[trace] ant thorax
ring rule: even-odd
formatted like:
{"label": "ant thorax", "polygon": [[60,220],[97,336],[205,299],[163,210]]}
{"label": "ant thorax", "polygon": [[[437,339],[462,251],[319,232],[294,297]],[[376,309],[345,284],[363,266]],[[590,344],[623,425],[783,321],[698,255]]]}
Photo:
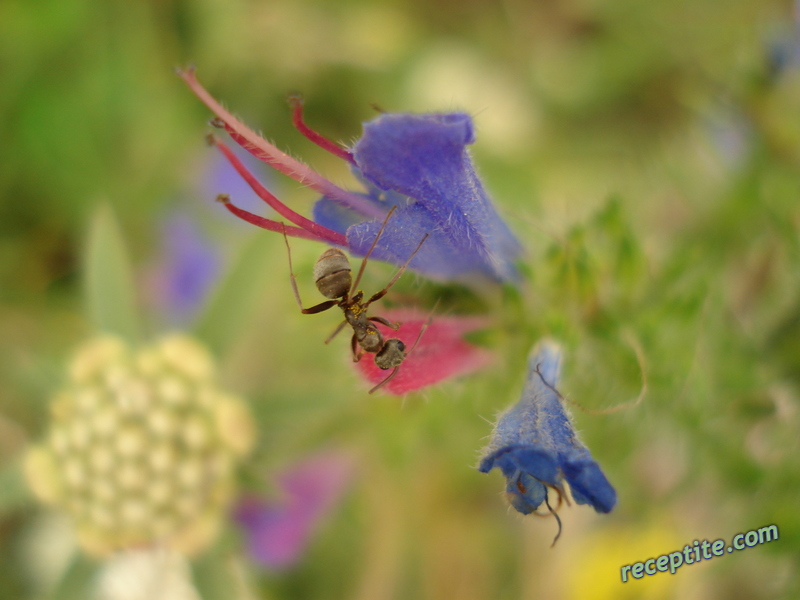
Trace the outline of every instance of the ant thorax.
{"label": "ant thorax", "polygon": [[367,309],[361,302],[363,296],[363,292],[359,291],[347,304],[342,307],[346,321],[353,329],[355,337],[359,345],[365,352],[374,353],[378,353],[384,345],[384,338],[380,331],[369,320],[367,314]]}

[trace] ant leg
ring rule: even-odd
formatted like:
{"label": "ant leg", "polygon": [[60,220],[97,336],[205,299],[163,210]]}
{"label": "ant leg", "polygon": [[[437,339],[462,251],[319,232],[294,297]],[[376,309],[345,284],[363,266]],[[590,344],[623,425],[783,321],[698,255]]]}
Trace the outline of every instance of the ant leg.
{"label": "ant leg", "polygon": [[363,352],[359,346],[357,340],[356,334],[354,333],[351,339],[351,350],[353,358],[353,362],[356,363],[360,361],[362,356],[363,356]]}
{"label": "ant leg", "polygon": [[[402,365],[397,365],[386,378],[370,390],[368,393],[371,394],[389,382],[399,371]],[[432,315],[423,325],[414,343],[406,354],[404,359],[410,355],[416,347],[425,331],[432,321]]]}
{"label": "ant leg", "polygon": [[378,300],[383,297],[402,275],[411,261],[418,252],[426,240],[430,235],[426,233],[418,245],[403,265],[399,269],[387,285],[381,290],[371,296],[363,306],[366,307],[373,302]]}
{"label": "ant leg", "polygon": [[315,314],[329,309],[338,304],[338,300],[329,300],[308,308],[303,307],[293,270],[290,245],[289,244],[285,226],[281,223],[283,236],[286,244],[290,274],[290,279],[295,298],[300,309],[303,314]]}
{"label": "ant leg", "polygon": [[334,300],[330,300],[308,308],[301,308],[302,314],[316,314],[322,312],[331,308],[338,305],[338,301]]}
{"label": "ant leg", "polygon": [[382,324],[396,331],[400,328],[401,323],[393,323],[382,317],[378,316],[368,317],[368,320]]}
{"label": "ant leg", "polygon": [[383,380],[371,389],[370,389],[368,393],[371,394],[373,393],[389,382],[400,370],[400,366],[394,368],[390,374]]}
{"label": "ant leg", "polygon": [[367,262],[384,230],[385,227],[389,219],[397,207],[393,206],[387,214],[379,230],[368,251],[364,257],[361,263],[357,276],[353,282],[349,295],[352,296],[356,290],[365,269]]}
{"label": "ant leg", "polygon": [[324,342],[326,345],[330,343],[338,333],[340,333],[343,328],[347,325],[347,321],[345,320],[334,330]]}

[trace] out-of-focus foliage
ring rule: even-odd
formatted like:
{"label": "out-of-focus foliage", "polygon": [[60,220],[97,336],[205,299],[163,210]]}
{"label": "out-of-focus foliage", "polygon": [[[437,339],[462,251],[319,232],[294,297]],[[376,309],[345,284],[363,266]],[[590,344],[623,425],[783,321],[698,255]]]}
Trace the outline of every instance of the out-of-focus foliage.
{"label": "out-of-focus foliage", "polygon": [[[0,12],[0,511],[0,599],[77,597],[95,569],[85,558],[72,560],[62,521],[34,505],[19,475],[20,456],[48,429],[47,401],[63,383],[67,358],[107,315],[130,312],[99,292],[84,294],[80,259],[92,253],[90,225],[101,201],[114,208],[131,262],[139,307],[156,304],[149,274],[162,259],[164,222],[176,211],[188,214],[222,255],[225,273],[200,309],[192,332],[213,348],[225,387],[249,400],[259,428],[259,446],[241,474],[241,487],[265,493],[269,474],[323,445],[344,445],[356,458],[355,484],[294,569],[278,574],[258,570],[248,560],[232,526],[192,568],[203,597],[233,597],[245,586],[259,597],[282,598],[792,598],[800,596],[800,441],[800,40],[794,5],[784,0],[480,2],[272,0],[122,2],[4,0]],[[407,398],[369,397],[350,364],[346,336],[323,345],[339,316],[300,316],[291,292],[282,236],[247,229],[212,201],[222,180],[213,177],[214,154],[202,143],[209,114],[173,74],[173,67],[194,63],[207,88],[246,122],[338,183],[356,186],[345,166],[293,131],[284,97],[291,91],[305,94],[307,122],[334,140],[353,142],[376,105],[391,111],[467,110],[475,116],[478,137],[472,155],[501,214],[526,247],[523,289],[488,294],[404,277],[382,305],[421,297],[454,312],[489,312],[494,325],[475,339],[497,355],[494,369]],[[520,397],[529,348],[544,335],[561,340],[565,354],[562,394],[591,410],[573,409],[582,438],[618,492],[618,504],[608,516],[575,506],[560,511],[565,530],[553,550],[554,521],[508,515],[499,474],[481,475],[474,469],[495,415]],[[778,541],[623,585],[619,567],[680,549],[694,540],[724,539],[774,522],[781,532]],[[295,267],[304,298],[312,298],[311,269],[321,247],[294,242]],[[316,195],[277,175],[268,184],[287,203],[308,215]],[[152,309],[136,327],[148,342],[169,331]],[[365,290],[378,290],[392,271],[375,262],[366,270]],[[608,414],[591,413],[637,398],[645,386],[640,404]],[[97,254],[90,263],[100,272],[119,259]]]}

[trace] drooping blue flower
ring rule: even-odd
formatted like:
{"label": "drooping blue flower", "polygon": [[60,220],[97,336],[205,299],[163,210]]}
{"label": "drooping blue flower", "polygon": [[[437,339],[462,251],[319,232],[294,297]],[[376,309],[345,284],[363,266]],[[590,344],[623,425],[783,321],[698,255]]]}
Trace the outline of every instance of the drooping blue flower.
{"label": "drooping blue flower", "polygon": [[479,466],[479,471],[486,473],[496,467],[500,468],[507,480],[506,492],[512,507],[524,514],[529,514],[547,502],[548,486],[562,492],[565,482],[569,485],[573,499],[579,504],[590,504],[598,512],[609,513],[616,503],[616,493],[586,447],[578,438],[570,418],[556,389],[560,372],[561,348],[553,342],[546,340],[539,343],[530,354],[528,376],[521,400],[501,416]]}
{"label": "drooping blue flower", "polygon": [[[364,193],[343,190],[263,139],[231,115],[197,81],[192,70],[180,73],[194,93],[217,115],[217,123],[228,131],[233,139],[252,154],[276,169],[323,194],[314,208],[312,221],[286,207],[260,184],[219,139],[212,140],[261,198],[297,227],[285,226],[287,235],[315,239],[347,248],[357,256],[366,254],[391,208],[396,206],[373,253],[374,258],[400,265],[408,259],[425,235],[429,236],[409,267],[439,280],[461,280],[483,275],[494,281],[513,282],[519,278],[513,262],[521,255],[521,246],[493,207],[476,173],[467,149],[475,140],[474,125],[469,115],[462,113],[415,115],[405,114],[384,114],[364,125],[364,134],[351,149],[341,147],[308,128],[302,120],[302,107],[300,101],[294,101],[294,121],[301,133],[322,147],[349,162],[355,175],[365,187]],[[223,196],[226,208],[241,218],[266,229],[282,232],[285,225],[244,211]]]}

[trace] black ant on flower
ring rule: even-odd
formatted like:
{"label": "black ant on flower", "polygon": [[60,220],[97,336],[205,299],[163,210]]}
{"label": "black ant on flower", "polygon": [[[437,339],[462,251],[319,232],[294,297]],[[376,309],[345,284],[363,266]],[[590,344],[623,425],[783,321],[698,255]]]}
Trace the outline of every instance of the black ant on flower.
{"label": "black ant on flower", "polygon": [[[284,205],[259,183],[229,148],[212,134],[206,140],[218,148],[255,192],[260,197],[285,218],[300,227],[287,226],[283,223],[264,218],[239,208],[232,204],[227,194],[220,194],[217,198],[233,215],[262,228],[283,233],[288,255],[292,288],[302,314],[315,314],[337,306],[342,309],[345,319],[327,339],[328,344],[347,324],[353,328],[351,347],[354,362],[358,362],[365,352],[375,354],[374,363],[382,370],[393,370],[388,376],[368,392],[373,393],[391,380],[398,372],[405,358],[413,351],[430,322],[424,324],[411,348],[407,352],[405,343],[398,338],[385,338],[373,323],[378,323],[397,331],[401,326],[382,317],[367,315],[369,305],[383,297],[402,275],[429,236],[425,234],[415,249],[387,285],[364,301],[364,292],[357,289],[367,263],[391,216],[397,207],[392,207],[386,215],[377,234],[364,258],[354,282],[349,260],[341,249],[333,247],[325,251],[316,262],[314,269],[314,280],[318,289],[328,300],[308,308],[303,307],[292,266],[291,255],[287,234],[347,246],[346,235],[328,229],[296,213]],[[302,116],[302,102],[294,96],[290,100],[293,110],[293,121],[302,134],[325,149],[350,162],[354,160],[350,152],[331,142],[305,125]],[[255,145],[240,131],[228,124],[236,122],[231,116],[227,121],[219,115],[211,121],[212,126],[225,128],[241,144],[260,159],[274,166],[293,162],[287,155],[274,156]],[[290,169],[296,173],[313,173],[298,164],[293,164]],[[336,189],[324,188],[324,193],[339,197]],[[190,71],[186,76],[188,82],[195,81]],[[196,89],[202,98],[207,94]],[[382,210],[372,205],[372,210]],[[314,173],[312,179],[319,178]]]}
{"label": "black ant on flower", "polygon": [[313,273],[316,286],[322,295],[330,299],[309,308],[303,307],[292,266],[291,249],[284,229],[283,233],[288,255],[291,283],[296,300],[303,314],[316,314],[337,306],[342,309],[345,319],[326,340],[326,345],[347,325],[352,326],[351,348],[354,362],[358,362],[365,352],[375,354],[374,361],[381,370],[393,370],[386,378],[369,390],[370,395],[390,381],[398,372],[405,358],[413,351],[430,322],[425,323],[411,348],[406,352],[406,344],[398,338],[385,338],[373,323],[379,323],[397,331],[401,325],[379,316],[368,316],[368,307],[374,302],[382,298],[403,274],[406,268],[429,236],[425,234],[413,252],[385,287],[364,301],[364,292],[357,289],[368,261],[388,221],[396,207],[393,207],[388,213],[368,251],[362,260],[357,276],[354,281],[349,260],[342,250],[331,247],[323,253],[315,264]]}

